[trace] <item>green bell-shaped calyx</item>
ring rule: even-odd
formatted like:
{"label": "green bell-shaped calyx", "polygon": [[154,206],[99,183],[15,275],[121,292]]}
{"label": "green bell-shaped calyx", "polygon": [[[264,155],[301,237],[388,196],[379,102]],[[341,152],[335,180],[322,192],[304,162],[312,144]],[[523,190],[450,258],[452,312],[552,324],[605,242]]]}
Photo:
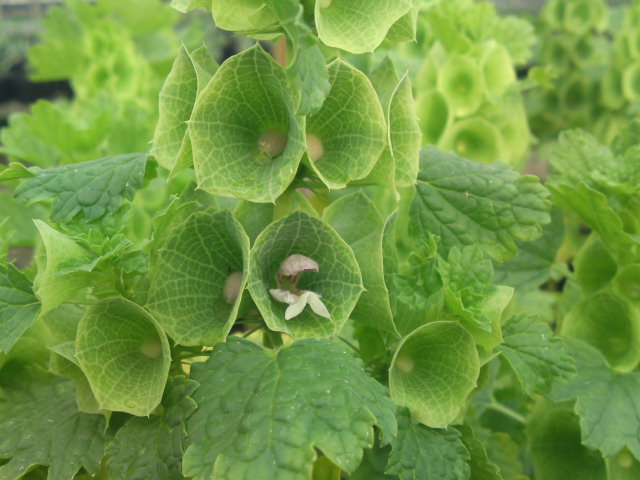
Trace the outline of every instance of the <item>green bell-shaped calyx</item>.
{"label": "green bell-shaped calyx", "polygon": [[372,52],[384,39],[394,23],[413,9],[412,0],[317,0],[315,6],[315,19],[319,38],[326,45],[339,48],[354,53],[363,53]]}
{"label": "green bell-shaped calyx", "polygon": [[293,179],[305,149],[304,132],[304,117],[296,115],[296,100],[288,88],[284,68],[257,45],[227,60],[217,71],[205,88],[198,96],[189,125],[189,132],[198,187],[213,194],[247,199],[258,202],[273,202],[286,188]]}
{"label": "green bell-shaped calyx", "polygon": [[370,173],[387,143],[387,130],[384,113],[372,84],[363,73],[338,58],[329,65],[329,80],[331,84],[331,90],[320,110],[307,118],[307,151],[311,167],[329,188],[343,188],[351,181],[361,179]]}
{"label": "green bell-shaped calyx", "polygon": [[248,269],[249,240],[239,222],[227,211],[206,210],[194,213],[171,230],[156,254],[151,259],[150,284],[147,307],[169,335],[178,343],[184,345],[213,345],[225,339],[237,315],[246,281],[244,274]]}
{"label": "green bell-shaped calyx", "polygon": [[[288,333],[297,338],[335,336],[342,329],[363,290],[361,274],[353,251],[328,224],[303,212],[298,211],[271,224],[258,236],[251,252],[248,283],[249,290],[269,329]],[[322,308],[315,300],[321,300],[326,312]]]}
{"label": "green bell-shaped calyx", "polygon": [[462,55],[452,55],[447,59],[438,72],[438,88],[450,104],[456,116],[465,116],[475,112],[484,100],[484,93],[485,89],[482,69],[476,59],[470,56]]}
{"label": "green bell-shaped calyx", "polygon": [[276,14],[266,6],[264,0],[235,0],[231,2],[224,0],[213,0],[209,2],[205,2],[205,8],[210,9],[217,27],[222,29],[231,31],[254,30],[262,28],[273,23],[277,20]]}
{"label": "green bell-shaped calyx", "polygon": [[77,360],[88,381],[101,409],[127,412],[139,416],[147,416],[157,407],[160,402],[169,371],[170,359],[169,345],[166,336],[154,318],[137,304],[120,297],[116,297],[103,300],[93,305],[87,310],[78,327],[75,347]]}
{"label": "green bell-shaped calyx", "polygon": [[466,398],[476,385],[480,369],[480,362],[473,337],[458,322],[448,321],[436,321],[417,328],[401,342],[394,356],[389,372],[389,385],[392,398],[399,404],[409,408],[414,418],[428,426],[435,428],[444,428],[454,421],[466,404]]}

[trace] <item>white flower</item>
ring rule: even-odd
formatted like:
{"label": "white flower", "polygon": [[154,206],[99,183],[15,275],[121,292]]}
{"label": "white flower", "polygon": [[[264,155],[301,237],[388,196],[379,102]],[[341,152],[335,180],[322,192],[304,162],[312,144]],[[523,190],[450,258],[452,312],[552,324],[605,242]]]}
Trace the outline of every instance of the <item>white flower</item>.
{"label": "white flower", "polygon": [[299,274],[305,271],[319,272],[319,265],[315,260],[300,254],[292,254],[281,262],[277,276],[278,283],[280,284],[281,279],[285,278],[289,278],[292,285],[296,284]]}
{"label": "white flower", "polygon": [[321,316],[328,319],[331,318],[330,314],[321,299],[321,295],[315,292],[304,290],[300,290],[298,295],[287,290],[279,289],[270,289],[269,291],[273,298],[280,302],[289,304],[285,312],[285,321],[295,317],[301,313],[307,304],[311,307],[312,311]]}

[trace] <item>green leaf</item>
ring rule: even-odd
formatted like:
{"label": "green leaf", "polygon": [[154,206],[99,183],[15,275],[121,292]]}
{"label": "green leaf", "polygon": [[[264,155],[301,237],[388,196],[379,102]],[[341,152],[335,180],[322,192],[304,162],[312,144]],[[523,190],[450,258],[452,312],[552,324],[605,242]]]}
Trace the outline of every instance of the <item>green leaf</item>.
{"label": "green leaf", "polygon": [[6,394],[6,400],[0,399],[0,458],[9,459],[8,463],[0,466],[0,477],[4,480],[16,480],[23,477],[27,471],[38,465],[48,466],[48,480],[71,480],[81,468],[92,474],[97,472],[108,436],[105,432],[105,419],[99,415],[89,415],[78,412],[71,382],[55,377],[41,377],[29,372],[15,372],[2,386]]}
{"label": "green leaf", "polygon": [[367,198],[364,192],[360,190],[352,194],[345,196],[331,203],[323,212],[323,218],[334,228],[353,250],[359,265],[365,290],[360,297],[356,306],[351,314],[351,318],[394,335],[398,335],[393,322],[388,290],[384,280],[384,263],[382,245],[385,226],[386,222],[372,201]]}
{"label": "green leaf", "polygon": [[564,240],[564,222],[559,208],[552,208],[551,213],[551,223],[543,227],[543,236],[532,242],[517,242],[518,255],[502,263],[494,262],[494,283],[513,287],[520,291],[528,291],[536,289],[550,279],[559,280],[558,273],[566,273],[561,265],[556,262],[556,256]]}
{"label": "green leaf", "polygon": [[0,352],[9,353],[13,345],[34,322],[38,317],[40,310],[40,305],[33,292],[32,285],[28,278],[12,264],[0,265]]}
{"label": "green leaf", "polygon": [[0,182],[28,178],[35,176],[33,172],[24,166],[20,163],[16,162],[11,162],[8,167],[3,170],[0,174]]}
{"label": "green leaf", "polygon": [[640,461],[640,438],[637,434],[640,428],[640,398],[637,394],[640,389],[640,372],[616,373],[607,366],[605,358],[598,350],[579,340],[566,339],[565,344],[568,351],[575,361],[578,375],[566,384],[557,384],[549,397],[554,401],[576,400],[574,409],[580,418],[580,427],[583,443],[588,447],[600,450],[605,457],[616,456],[625,446]]}
{"label": "green leaf", "polygon": [[81,259],[89,260],[91,255],[67,236],[55,230],[45,223],[39,220],[33,220],[40,234],[44,251],[39,253],[36,257],[38,272],[33,283],[33,287],[36,297],[42,302],[41,315],[45,314],[87,288],[90,273],[80,271],[69,273],[65,275],[57,275],[64,268],[65,262]]}
{"label": "green leaf", "polygon": [[179,480],[183,479],[180,469],[181,462],[184,451],[183,446],[187,435],[185,423],[198,407],[191,396],[198,386],[195,381],[179,376],[169,379],[162,403],[163,409],[160,414],[149,418],[130,418],[118,431],[106,450],[109,478],[113,480]]}
{"label": "green leaf", "polygon": [[413,417],[425,425],[435,428],[445,428],[455,420],[466,404],[466,398],[476,385],[480,370],[480,362],[473,337],[457,322],[443,321],[436,321],[422,326],[403,339],[396,351],[389,372],[389,386],[392,398],[400,405],[408,407],[411,411]]}
{"label": "green leaf", "polygon": [[350,480],[399,480],[398,476],[385,474],[386,467],[391,447],[390,445],[380,448],[377,441],[376,444],[372,449],[368,449],[364,451],[363,459],[356,471],[352,473],[349,477]]}
{"label": "green leaf", "polygon": [[515,372],[526,393],[531,396],[535,394],[543,394],[549,392],[554,383],[570,380],[575,372],[575,368],[572,358],[566,353],[562,340],[558,337],[554,337],[552,332],[548,325],[529,315],[520,315],[509,318],[503,325],[504,343],[497,348],[505,357]]}
{"label": "green leaf", "polygon": [[490,462],[483,444],[475,435],[473,431],[469,425],[465,424],[456,428],[463,434],[461,438],[463,443],[470,455],[470,461],[469,465],[471,471],[470,480],[502,480],[498,466]]}
{"label": "green leaf", "polygon": [[[190,55],[183,45],[160,91],[159,104],[159,117],[153,140],[153,144],[150,154],[164,167],[171,170],[176,165],[176,161],[186,139],[188,124],[198,93],[203,89],[207,81],[215,72],[218,66],[204,47]],[[200,56],[204,57],[202,64],[196,62],[196,58]],[[205,54],[209,54],[209,63],[206,62]]]}
{"label": "green leaf", "polygon": [[78,327],[76,342],[76,357],[81,368],[89,382],[101,409],[121,411],[141,416],[149,415],[160,402],[168,374],[171,357],[168,343],[164,333],[154,318],[139,306],[123,298],[114,297],[100,301],[88,308]]}
{"label": "green leaf", "polygon": [[[237,315],[247,279],[249,256],[249,240],[238,221],[227,211],[216,212],[210,209],[194,213],[181,223],[172,228],[152,259],[147,307],[170,336],[178,343],[185,345],[213,345],[225,339]],[[226,298],[225,285],[230,276],[238,272],[245,272],[234,299]]]}
{"label": "green leaf", "polygon": [[329,80],[331,84],[331,90],[320,110],[307,118],[307,150],[310,166],[330,189],[344,188],[351,181],[364,178],[370,173],[387,143],[386,124],[383,111],[371,82],[363,73],[338,58],[329,65]]}
{"label": "green leaf", "polygon": [[[355,256],[352,250],[339,235],[326,223],[305,213],[298,211],[271,224],[259,235],[251,251],[248,284],[249,290],[268,327],[272,330],[289,333],[295,338],[337,335],[342,329],[363,290],[361,273]],[[277,288],[276,278],[280,265],[285,259],[294,254],[300,254],[311,258],[319,264],[319,271],[303,273],[298,281],[297,288],[312,291],[322,295],[322,300],[330,313],[331,319],[324,318],[306,307],[297,317],[285,321],[285,312],[286,304],[278,302],[270,295],[269,289]]]}
{"label": "green leaf", "polygon": [[443,480],[464,480],[470,478],[470,469],[468,463],[470,459],[469,453],[462,442],[460,433],[455,428],[443,429],[432,429],[423,425],[412,423],[408,411],[401,409],[398,415],[398,436],[391,442],[392,450],[387,467],[387,473],[399,475],[400,480],[436,479]]}
{"label": "green leaf", "polygon": [[[265,203],[274,201],[292,181],[304,151],[304,118],[296,115],[296,102],[287,85],[284,69],[258,45],[226,60],[217,71],[207,86],[198,97],[189,126],[196,176],[199,188],[216,195],[231,196]],[[262,106],[256,110],[255,105]]]}
{"label": "green leaf", "polygon": [[10,191],[0,190],[0,211],[2,211],[5,217],[0,223],[4,223],[2,238],[13,246],[33,246],[38,236],[37,230],[32,220],[36,218],[44,218],[47,212],[40,206],[27,206],[16,201]]}
{"label": "green leaf", "polygon": [[521,448],[508,434],[501,432],[492,432],[486,429],[476,429],[475,433],[482,441],[487,453],[488,460],[499,468],[501,477],[505,480],[528,480],[528,477],[523,474],[523,466],[520,460],[521,454]]}
{"label": "green leaf", "polygon": [[361,461],[364,448],[370,448],[374,442],[373,425],[378,425],[388,437],[396,434],[396,424],[393,402],[387,397],[382,386],[364,374],[361,363],[336,344],[326,340],[314,339],[299,341],[277,352],[269,352],[246,340],[230,337],[226,343],[218,345],[207,363],[192,365],[192,378],[201,384],[193,398],[200,407],[187,423],[192,444],[187,450],[183,465],[183,473],[197,480],[255,478],[287,478],[293,480],[306,480],[310,478],[317,447],[335,464],[347,473],[353,472]]}
{"label": "green leaf", "polygon": [[532,241],[542,234],[542,225],[550,222],[548,193],[535,176],[520,176],[505,165],[497,164],[484,165],[461,158],[456,155],[442,152],[432,146],[422,150],[416,192],[410,210],[409,232],[413,238],[423,238],[428,232],[437,235],[441,238],[440,246],[445,253],[454,246],[481,245],[490,256],[502,262],[517,253],[516,240]]}
{"label": "green leaf", "polygon": [[39,170],[33,178],[26,179],[16,188],[15,195],[16,200],[31,203],[54,199],[51,209],[51,219],[56,222],[69,222],[80,212],[88,222],[96,221],[107,214],[116,212],[121,206],[125,199],[132,200],[135,193],[142,185],[147,159],[147,154],[134,153],[99,159],[62,167]]}
{"label": "green leaf", "polygon": [[411,10],[413,6],[411,0],[321,0],[316,2],[315,9],[315,19],[319,38],[326,45],[343,49],[352,53],[362,53],[371,52],[383,41],[392,25]]}

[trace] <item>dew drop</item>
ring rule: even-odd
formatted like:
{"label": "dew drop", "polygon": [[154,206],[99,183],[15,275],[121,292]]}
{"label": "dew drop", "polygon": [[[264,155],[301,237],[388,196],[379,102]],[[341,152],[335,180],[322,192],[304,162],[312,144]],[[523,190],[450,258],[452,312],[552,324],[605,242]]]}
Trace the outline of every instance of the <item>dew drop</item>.
{"label": "dew drop", "polygon": [[310,159],[315,162],[321,158],[324,153],[324,149],[322,141],[314,134],[307,134],[306,137],[307,147],[307,151]]}
{"label": "dew drop", "polygon": [[162,345],[160,339],[156,337],[145,340],[141,345],[140,350],[143,355],[151,359],[158,358],[162,353]]}
{"label": "dew drop", "polygon": [[411,356],[405,353],[400,352],[396,358],[395,366],[401,371],[406,373],[410,373],[414,368],[414,362]]}
{"label": "dew drop", "polygon": [[267,157],[272,158],[276,157],[284,152],[287,142],[287,136],[278,130],[270,130],[261,134],[258,140],[258,147],[261,153],[265,154]]}

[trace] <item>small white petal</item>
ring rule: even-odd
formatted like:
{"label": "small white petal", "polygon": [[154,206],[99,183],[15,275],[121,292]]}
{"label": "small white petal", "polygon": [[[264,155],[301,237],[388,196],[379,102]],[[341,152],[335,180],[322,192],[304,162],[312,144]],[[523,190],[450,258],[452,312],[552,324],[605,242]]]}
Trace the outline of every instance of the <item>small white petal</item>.
{"label": "small white petal", "polygon": [[331,319],[331,316],[321,299],[321,295],[314,292],[308,292],[309,294],[307,302],[313,311],[317,314],[327,319]]}
{"label": "small white petal", "polygon": [[288,290],[280,289],[270,289],[269,291],[272,297],[276,300],[283,303],[292,304],[296,303],[299,299],[299,297]]}
{"label": "small white petal", "polygon": [[286,309],[285,314],[285,321],[295,317],[301,313],[306,306],[309,295],[310,292],[303,292],[298,298],[297,302],[293,303]]}
{"label": "small white petal", "polygon": [[319,272],[319,265],[315,260],[300,254],[294,254],[284,259],[280,266],[278,273],[281,276],[286,277],[295,276],[304,271],[310,271]]}

